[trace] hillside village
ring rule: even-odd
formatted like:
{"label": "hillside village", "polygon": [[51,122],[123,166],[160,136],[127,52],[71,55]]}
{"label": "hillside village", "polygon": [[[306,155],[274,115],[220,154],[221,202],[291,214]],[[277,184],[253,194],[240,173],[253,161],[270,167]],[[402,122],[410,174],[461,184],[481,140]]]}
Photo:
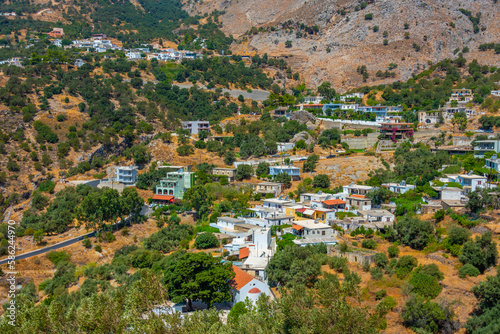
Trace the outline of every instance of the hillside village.
{"label": "hillside village", "polygon": [[[289,13],[279,7],[264,16],[260,7],[241,17],[247,3],[157,1],[32,2],[23,0],[0,5],[0,144],[0,333],[151,333],[498,333],[500,214],[500,44],[494,43],[496,9],[483,16],[476,8],[495,8],[496,2],[441,6],[439,13],[458,11],[444,29],[462,30],[471,25],[469,45],[447,36],[448,44],[461,47],[443,57],[429,56],[425,65],[411,69],[391,55],[389,66],[352,57],[338,75],[323,68],[312,69],[318,60],[311,54],[309,66],[301,57],[306,44],[324,45],[323,37],[358,21],[374,21],[382,27],[369,27],[370,33],[385,29],[377,15],[386,15],[393,3],[379,1],[326,3],[315,20],[294,21],[317,5],[288,1]],[[342,62],[340,54],[359,48],[340,44],[332,46],[337,67]],[[432,35],[426,45],[414,44],[412,52],[428,55],[436,37]],[[408,41],[423,21],[405,23]],[[439,8],[432,0],[413,10],[414,14]],[[275,34],[277,38],[262,49],[262,42]],[[288,55],[278,49],[286,38]],[[346,38],[346,32],[338,32],[336,39]],[[238,16],[242,26],[232,27]]]}

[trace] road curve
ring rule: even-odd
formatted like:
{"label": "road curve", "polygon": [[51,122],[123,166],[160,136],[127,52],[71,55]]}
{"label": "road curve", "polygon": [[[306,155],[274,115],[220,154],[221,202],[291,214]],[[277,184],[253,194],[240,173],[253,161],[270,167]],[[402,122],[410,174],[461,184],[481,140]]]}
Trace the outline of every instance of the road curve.
{"label": "road curve", "polygon": [[[86,237],[93,237],[97,231],[93,231],[87,233],[49,246],[15,256],[15,261],[24,259],[46,253],[50,251],[59,249],[76,243],[82,241]],[[141,214],[147,216],[151,214],[152,210],[148,206],[144,205],[141,210]],[[9,259],[7,258],[0,261],[0,265],[8,263]],[[121,223],[119,222],[112,225],[112,227]],[[128,221],[128,217],[124,219]]]}
{"label": "road curve", "polygon": [[[91,237],[95,235],[96,231],[93,231],[80,236],[60,242],[56,244],[32,251],[15,256],[15,261],[23,259],[46,253],[50,251],[59,249],[76,243],[83,240],[85,236],[86,237]],[[6,264],[9,260],[8,258],[6,259],[0,260],[0,265]]]}

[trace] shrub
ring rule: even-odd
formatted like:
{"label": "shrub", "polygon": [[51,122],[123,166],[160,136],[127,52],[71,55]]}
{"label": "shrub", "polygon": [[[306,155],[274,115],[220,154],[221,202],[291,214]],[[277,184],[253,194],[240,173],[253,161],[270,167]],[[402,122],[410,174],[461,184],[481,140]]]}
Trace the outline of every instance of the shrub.
{"label": "shrub", "polygon": [[418,294],[427,298],[433,299],[438,296],[443,289],[439,282],[437,278],[421,272],[414,274],[409,282],[412,286],[412,291]]}
{"label": "shrub", "polygon": [[371,269],[370,268],[370,273],[373,279],[378,280],[382,279],[383,275],[383,270],[379,267],[375,267]]}
{"label": "shrub", "polygon": [[57,121],[60,122],[64,122],[67,118],[65,114],[58,114],[56,117]]}
{"label": "shrub", "polygon": [[466,264],[460,268],[458,272],[460,277],[463,278],[467,277],[467,276],[471,277],[475,277],[479,275],[480,273],[480,271],[475,267],[471,264]]}
{"label": "shrub", "polygon": [[55,188],[55,183],[51,180],[45,180],[41,182],[38,188],[40,191],[45,192],[53,193]]}
{"label": "shrub", "polygon": [[445,275],[441,272],[436,264],[425,264],[427,265],[420,266],[415,270],[417,273],[421,273],[434,277],[439,280],[443,280]]}
{"label": "shrub", "polygon": [[393,245],[388,248],[388,253],[390,258],[394,258],[399,256],[399,250],[398,246],[394,245]]}
{"label": "shrub", "polygon": [[402,279],[406,278],[411,271],[418,265],[418,261],[415,257],[406,255],[401,257],[396,264],[396,274],[398,278]]}
{"label": "shrub", "polygon": [[387,291],[385,290],[380,290],[375,293],[375,298],[376,300],[380,300],[385,297],[387,296]]}
{"label": "shrub", "polygon": [[51,251],[46,255],[49,260],[56,266],[60,263],[65,262],[69,262],[71,255],[64,251]]}
{"label": "shrub", "polygon": [[469,240],[471,233],[468,229],[464,228],[455,225],[451,227],[450,228],[448,232],[448,240],[451,245],[462,245],[466,243]]}
{"label": "shrub", "polygon": [[102,246],[98,244],[99,245],[95,245],[94,247],[95,251],[100,252],[102,252]]}
{"label": "shrub", "polygon": [[383,267],[387,266],[388,262],[389,262],[387,256],[383,253],[377,253],[374,258],[374,260],[375,264],[379,267]]}
{"label": "shrub", "polygon": [[217,238],[213,233],[209,232],[204,232],[196,237],[195,244],[194,244],[196,248],[201,249],[214,248],[219,246],[219,242]]}
{"label": "shrub", "polygon": [[239,318],[239,316],[244,314],[248,313],[248,310],[244,302],[240,301],[241,302],[237,302],[231,309],[228,315],[228,319],[231,321],[237,322]]}
{"label": "shrub", "polygon": [[401,314],[404,321],[404,325],[420,333],[436,333],[440,332],[446,328],[448,328],[450,333],[458,329],[456,325],[453,321],[454,315],[453,311],[449,305],[443,305],[430,301],[426,301],[424,297],[417,295],[412,295],[405,305]]}
{"label": "shrub", "polygon": [[366,239],[368,240],[363,240],[362,244],[360,245],[364,248],[371,249],[376,249],[378,245],[377,242],[371,239]]}
{"label": "shrub", "polygon": [[404,244],[409,246],[414,249],[421,250],[426,247],[430,236],[433,232],[433,228],[429,221],[422,221],[418,218],[407,216],[398,219],[397,223],[394,225],[395,231],[396,229],[398,239]]}
{"label": "shrub", "polygon": [[487,269],[495,264],[498,257],[498,251],[497,253],[496,243],[492,241],[492,232],[487,232],[482,236],[476,237],[475,241],[470,240],[464,245],[462,249],[462,253],[459,257],[459,260],[464,264],[470,264],[475,267],[482,273]]}
{"label": "shrub", "polygon": [[92,243],[91,243],[90,239],[89,239],[86,237],[85,237],[82,242],[85,248],[90,249],[92,247]]}
{"label": "shrub", "polygon": [[330,268],[335,270],[338,272],[343,272],[346,268],[347,270],[347,259],[334,256],[330,258],[329,257],[328,262],[327,262]]}

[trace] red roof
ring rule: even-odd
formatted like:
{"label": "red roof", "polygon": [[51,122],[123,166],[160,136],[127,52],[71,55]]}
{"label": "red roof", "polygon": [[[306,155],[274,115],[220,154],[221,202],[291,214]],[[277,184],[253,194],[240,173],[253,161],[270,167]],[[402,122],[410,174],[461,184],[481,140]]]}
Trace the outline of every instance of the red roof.
{"label": "red roof", "polygon": [[243,247],[245,248],[240,248],[239,251],[239,259],[243,259],[248,257],[249,255],[249,248],[247,247]]}
{"label": "red roof", "polygon": [[259,289],[255,287],[251,289],[250,289],[248,293],[257,294],[257,293],[261,293],[261,289],[260,291]]}
{"label": "red roof", "polygon": [[255,278],[241,269],[234,265],[233,264],[232,268],[235,273],[235,277],[233,278],[232,285],[236,290],[240,290],[251,281]]}
{"label": "red roof", "polygon": [[296,209],[295,212],[298,212],[303,213],[306,209],[307,208],[302,208],[300,209]]}
{"label": "red roof", "polygon": [[331,200],[325,200],[321,202],[325,204],[328,205],[333,205],[346,204],[346,202],[339,199],[335,199]]}
{"label": "red roof", "polygon": [[174,198],[174,196],[168,195],[154,195],[153,198],[153,200],[157,200],[172,201]]}
{"label": "red roof", "polygon": [[360,195],[354,194],[355,195],[351,195],[350,197],[361,198],[365,198],[365,196],[364,195]]}
{"label": "red roof", "polygon": [[298,231],[303,230],[304,228],[303,226],[299,226],[299,225],[294,224],[293,223],[292,228]]}

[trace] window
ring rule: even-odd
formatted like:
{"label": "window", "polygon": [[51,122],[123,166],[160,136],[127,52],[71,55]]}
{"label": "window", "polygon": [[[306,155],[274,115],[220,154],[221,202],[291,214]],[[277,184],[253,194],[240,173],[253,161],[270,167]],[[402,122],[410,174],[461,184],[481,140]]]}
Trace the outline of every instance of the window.
{"label": "window", "polygon": [[322,232],[323,237],[326,233],[325,231],[322,231]]}

